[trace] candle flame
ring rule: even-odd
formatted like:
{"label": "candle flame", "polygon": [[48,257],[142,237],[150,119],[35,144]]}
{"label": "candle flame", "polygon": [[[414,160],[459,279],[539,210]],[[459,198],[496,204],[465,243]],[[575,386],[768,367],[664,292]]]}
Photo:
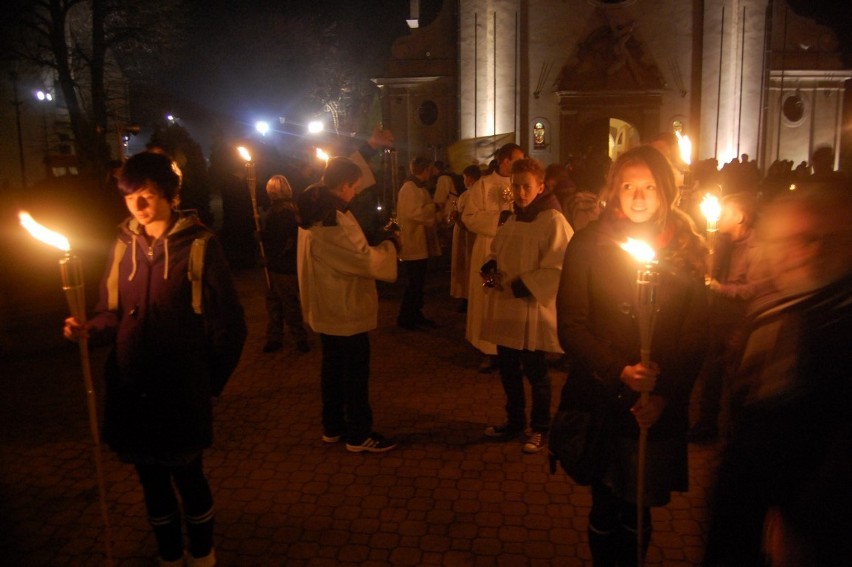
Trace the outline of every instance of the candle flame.
{"label": "candle flame", "polygon": [[626,242],[619,246],[633,256],[636,261],[645,264],[652,262],[655,257],[655,251],[650,245],[642,241],[631,238],[628,238]]}
{"label": "candle flame", "polygon": [[249,162],[253,161],[250,153],[248,149],[243,146],[239,146],[237,149],[240,155],[245,161]]}
{"label": "candle flame", "polygon": [[706,193],[700,204],[700,208],[701,212],[708,222],[715,224],[718,220],[721,214],[721,206],[718,197],[717,197],[711,193]]}
{"label": "candle flame", "polygon": [[30,214],[24,211],[20,211],[19,214],[20,223],[33,237],[51,246],[67,252],[71,249],[69,241],[66,237],[43,226],[34,220]]}
{"label": "candle flame", "polygon": [[316,148],[316,157],[321,160],[325,161],[326,163],[329,161],[330,157],[327,153],[320,148]]}
{"label": "candle flame", "polygon": [[691,165],[692,145],[691,141],[687,135],[682,135],[679,131],[675,131],[676,135],[678,139],[678,143],[680,154],[681,159],[687,166]]}

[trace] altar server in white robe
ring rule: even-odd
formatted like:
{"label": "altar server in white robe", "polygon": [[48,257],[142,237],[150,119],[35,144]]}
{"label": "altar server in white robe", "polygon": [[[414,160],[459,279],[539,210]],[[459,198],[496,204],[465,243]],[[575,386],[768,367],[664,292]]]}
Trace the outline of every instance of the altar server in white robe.
{"label": "altar server in white robe", "polygon": [[494,172],[481,178],[468,190],[470,194],[462,216],[462,221],[467,229],[476,235],[471,255],[466,328],[466,339],[486,356],[480,368],[480,372],[490,372],[496,369],[496,345],[482,337],[484,314],[484,292],[479,274],[479,270],[490,252],[491,243],[496,233],[502,217],[503,221],[510,214],[513,200],[509,177],[512,163],[524,157],[523,151],[517,144],[509,143],[501,147],[494,156],[498,163]]}
{"label": "altar server in white robe", "polygon": [[545,448],[550,422],[551,391],[545,353],[562,353],[557,333],[556,314],[556,299],[565,251],[573,231],[562,213],[557,198],[544,188],[544,167],[535,159],[522,159],[513,163],[511,170],[511,186],[514,197],[513,212],[498,229],[491,245],[491,255],[480,268],[480,282],[485,282],[484,320],[482,338],[497,345],[499,369],[506,398],[506,423],[487,427],[484,435],[503,440],[515,438],[526,430],[527,425],[523,376],[529,380],[532,400],[529,423],[531,431],[523,447],[524,452],[535,453]]}

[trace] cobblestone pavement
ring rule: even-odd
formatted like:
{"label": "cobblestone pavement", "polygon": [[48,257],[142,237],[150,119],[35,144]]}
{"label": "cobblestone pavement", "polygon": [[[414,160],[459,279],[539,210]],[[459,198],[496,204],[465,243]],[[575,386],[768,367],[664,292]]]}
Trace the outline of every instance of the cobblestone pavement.
{"label": "cobblestone pavement", "polygon": [[[372,360],[371,394],[377,431],[400,438],[400,448],[386,454],[351,454],[340,444],[328,446],[320,441],[319,340],[312,335],[312,352],[300,355],[290,343],[277,353],[261,354],[265,325],[262,273],[246,272],[236,277],[247,314],[250,334],[241,363],[216,408],[215,445],[204,456],[217,506],[216,545],[220,565],[330,566],[335,565],[572,566],[591,565],[585,534],[591,494],[562,474],[550,475],[544,454],[528,455],[521,452],[521,441],[494,443],[482,438],[485,426],[502,421],[504,400],[498,376],[478,373],[479,355],[464,341],[464,316],[446,293],[446,273],[431,272],[424,311],[442,326],[430,331],[402,331],[394,325],[402,285],[382,285],[379,328],[371,334]],[[3,565],[104,565],[104,536],[78,351],[69,345],[36,355],[0,362],[0,560]],[[717,455],[714,447],[690,447],[691,492],[675,495],[669,507],[653,510],[654,535],[646,564],[653,566],[692,566],[700,563],[706,526],[705,498]],[[105,486],[116,566],[155,565],[156,552],[135,473],[104,448]],[[551,372],[555,406],[565,374],[556,368]],[[97,381],[105,354],[101,348],[91,354]]]}

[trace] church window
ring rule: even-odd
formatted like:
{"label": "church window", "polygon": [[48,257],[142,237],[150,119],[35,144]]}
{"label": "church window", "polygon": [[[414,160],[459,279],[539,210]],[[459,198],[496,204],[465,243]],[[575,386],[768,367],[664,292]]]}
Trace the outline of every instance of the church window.
{"label": "church window", "polygon": [[540,121],[536,121],[534,125],[533,131],[533,135],[534,149],[546,149],[546,129],[544,124]]}

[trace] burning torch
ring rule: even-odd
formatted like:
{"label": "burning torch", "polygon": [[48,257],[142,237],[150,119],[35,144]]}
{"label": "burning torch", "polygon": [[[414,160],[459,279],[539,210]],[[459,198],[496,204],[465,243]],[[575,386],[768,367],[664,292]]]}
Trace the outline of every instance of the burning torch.
{"label": "burning torch", "polygon": [[[647,367],[651,365],[651,345],[655,320],[658,311],[656,294],[659,275],[656,269],[655,252],[647,243],[630,238],[620,247],[631,254],[638,264],[636,284],[636,317],[639,329],[640,341],[640,357],[642,365]],[[643,565],[644,549],[643,535],[644,531],[644,514],[645,462],[646,458],[648,429],[641,426],[639,434],[637,464],[636,511],[637,517],[637,565]],[[645,406],[649,400],[650,392],[641,392],[639,405]]]}
{"label": "burning torch", "polygon": [[[63,288],[71,314],[82,327],[87,322],[84,280],[81,259],[72,253],[69,241],[65,236],[50,230],[36,222],[27,212],[21,211],[19,215],[20,223],[34,238],[65,252],[64,256],[59,262]],[[80,334],[78,342],[86,396],[90,429],[94,444],[94,452],[101,513],[105,530],[105,546],[107,565],[112,567],[113,563],[111,548],[111,528],[106,503],[106,497],[96,403],[88,349],[88,337],[84,334]]]}
{"label": "burning torch", "polygon": [[390,185],[392,197],[392,208],[387,222],[384,228],[385,232],[391,233],[398,232],[400,229],[396,215],[397,205],[397,193],[399,189],[398,160],[398,153],[396,149],[388,147],[385,151],[385,156],[390,175]]}
{"label": "burning torch", "polygon": [[250,195],[256,231],[256,237],[258,244],[266,281],[267,289],[271,289],[271,283],[267,263],[267,259],[262,238],[262,232],[256,194],[256,169],[250,153],[247,148],[240,146],[237,149],[241,157],[245,160],[246,176],[246,181]]}
{"label": "burning torch", "polygon": [[684,172],[683,186],[687,190],[691,189],[692,179],[691,171],[692,151],[692,144],[688,136],[689,135],[682,135],[680,131],[676,131],[680,156],[681,160],[685,164],[686,168]]}
{"label": "burning torch", "polygon": [[317,147],[315,152],[316,158],[322,161],[323,161],[323,163],[327,165],[330,158],[329,154],[325,152],[325,151],[318,147]]}
{"label": "burning torch", "polygon": [[717,196],[708,192],[703,198],[700,204],[700,210],[706,220],[706,229],[705,233],[709,250],[709,265],[708,272],[712,275],[714,270],[716,242],[717,238],[717,224],[721,214],[721,206]]}

